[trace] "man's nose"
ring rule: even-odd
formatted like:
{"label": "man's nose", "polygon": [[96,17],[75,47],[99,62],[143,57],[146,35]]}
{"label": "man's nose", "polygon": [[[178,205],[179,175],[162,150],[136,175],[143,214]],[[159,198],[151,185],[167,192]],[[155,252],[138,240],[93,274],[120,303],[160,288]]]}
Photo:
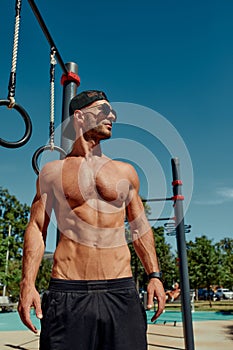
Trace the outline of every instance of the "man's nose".
{"label": "man's nose", "polygon": [[112,122],[116,122],[117,118],[117,116],[112,112],[114,111],[111,111],[108,116],[108,119]]}

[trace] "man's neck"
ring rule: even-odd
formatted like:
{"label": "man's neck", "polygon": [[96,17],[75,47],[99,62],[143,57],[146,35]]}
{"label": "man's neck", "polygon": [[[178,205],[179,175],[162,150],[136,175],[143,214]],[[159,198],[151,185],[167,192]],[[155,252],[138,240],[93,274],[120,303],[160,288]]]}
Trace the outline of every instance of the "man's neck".
{"label": "man's neck", "polygon": [[83,157],[96,156],[100,157],[102,156],[102,152],[101,147],[99,142],[95,142],[94,140],[90,140],[86,141],[86,140],[82,138],[78,138],[74,143],[72,150],[69,155],[70,156],[79,156]]}

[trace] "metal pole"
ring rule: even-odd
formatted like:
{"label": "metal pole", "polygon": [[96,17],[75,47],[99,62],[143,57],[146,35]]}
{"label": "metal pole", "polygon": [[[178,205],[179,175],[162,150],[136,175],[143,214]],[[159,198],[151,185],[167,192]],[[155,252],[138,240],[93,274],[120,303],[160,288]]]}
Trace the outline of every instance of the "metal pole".
{"label": "metal pole", "polygon": [[[6,254],[6,258],[5,271],[5,275],[9,274],[8,273],[8,269],[9,253],[9,239],[8,242],[8,246]],[[3,289],[3,297],[7,296],[6,295],[6,284],[4,284]],[[11,235],[11,225],[9,225],[8,232],[8,239]]]}
{"label": "metal pole", "polygon": [[154,202],[165,201],[169,201],[173,200],[173,197],[170,197],[166,198],[160,198],[146,199],[142,199],[142,202]]}
{"label": "metal pole", "polygon": [[191,309],[190,292],[189,280],[188,267],[186,247],[185,230],[184,224],[183,205],[182,200],[179,199],[179,195],[181,199],[181,187],[179,161],[178,157],[171,160],[172,165],[173,183],[173,189],[174,199],[177,195],[177,200],[175,200],[174,206],[176,226],[176,234],[178,253],[179,260],[180,278],[181,289],[182,311],[183,327],[184,329],[185,347],[186,350],[195,350],[194,343],[193,329]]}
{"label": "metal pole", "polygon": [[[64,82],[63,87],[63,92],[62,113],[62,123],[67,119],[69,118],[69,108],[70,100],[76,95],[78,86],[75,80],[70,80],[68,79]],[[78,73],[78,66],[75,62],[70,62],[65,64],[66,67],[68,71],[74,73],[77,77]],[[67,153],[67,151],[70,147],[72,143],[73,142],[63,137],[63,134],[61,137],[61,146]]]}
{"label": "metal pole", "polygon": [[28,0],[29,4],[30,5],[35,16],[46,38],[50,45],[50,47],[54,47],[56,52],[56,57],[59,64],[65,74],[69,73],[68,72],[68,71],[55,44],[44,21],[34,1],[35,0]]}
{"label": "metal pole", "polygon": [[[61,119],[62,124],[68,117],[69,119],[69,108],[70,100],[76,95],[78,86],[76,80],[72,80],[66,79],[63,85],[63,91],[62,112],[62,121]],[[70,62],[65,64],[67,72],[68,71],[74,73],[77,77],[78,73],[78,66],[75,62]],[[73,142],[63,137],[63,133],[62,131],[61,140],[61,148],[67,152],[70,148]],[[57,231],[57,245],[58,243],[60,234],[58,229]],[[63,128],[62,126],[62,130],[63,132]]]}

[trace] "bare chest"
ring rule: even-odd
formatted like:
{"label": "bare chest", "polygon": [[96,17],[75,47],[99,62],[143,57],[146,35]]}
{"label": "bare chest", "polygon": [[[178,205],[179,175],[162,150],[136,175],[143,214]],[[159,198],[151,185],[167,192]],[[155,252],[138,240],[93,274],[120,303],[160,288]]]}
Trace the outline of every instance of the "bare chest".
{"label": "bare chest", "polygon": [[113,205],[119,207],[126,201],[128,196],[130,187],[129,182],[121,171],[121,170],[114,166],[114,162],[111,161],[103,163],[89,163],[85,161],[63,170],[62,179],[62,190],[66,199],[72,207],[75,206],[81,206],[83,203],[93,201],[108,203]]}

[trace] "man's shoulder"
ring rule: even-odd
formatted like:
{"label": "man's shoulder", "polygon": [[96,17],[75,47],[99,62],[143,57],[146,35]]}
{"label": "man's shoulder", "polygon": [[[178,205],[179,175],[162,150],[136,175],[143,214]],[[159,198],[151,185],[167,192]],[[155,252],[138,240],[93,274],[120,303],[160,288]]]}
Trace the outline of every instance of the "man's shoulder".
{"label": "man's shoulder", "polygon": [[129,180],[130,182],[135,184],[138,183],[139,179],[138,180],[138,175],[134,167],[130,163],[122,161],[114,160],[113,161],[115,165],[119,170],[119,171],[122,175],[123,176]]}
{"label": "man's shoulder", "polygon": [[136,172],[135,168],[129,163],[124,161],[114,160],[112,160],[113,164],[117,167],[123,171]]}
{"label": "man's shoulder", "polygon": [[44,165],[39,174],[39,178],[48,179],[56,178],[60,173],[64,162],[64,160],[56,160],[49,162]]}

